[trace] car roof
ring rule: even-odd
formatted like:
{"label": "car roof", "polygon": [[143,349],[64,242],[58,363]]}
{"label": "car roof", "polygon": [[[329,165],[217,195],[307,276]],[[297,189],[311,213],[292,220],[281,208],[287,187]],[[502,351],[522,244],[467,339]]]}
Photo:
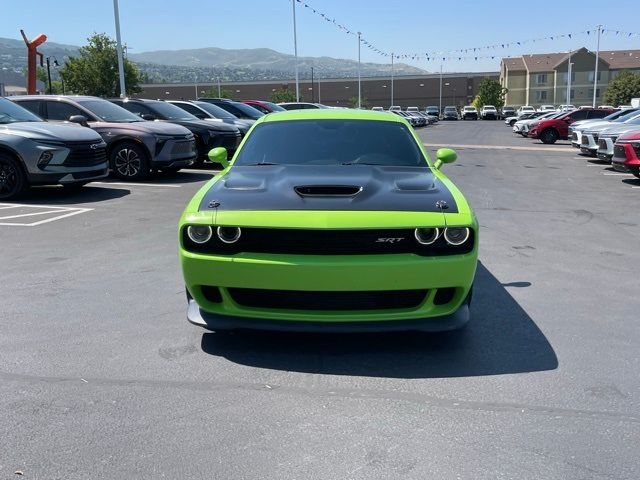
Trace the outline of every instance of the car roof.
{"label": "car roof", "polygon": [[338,120],[368,120],[381,121],[398,122],[403,123],[402,119],[392,113],[367,110],[343,109],[308,109],[306,110],[293,110],[281,112],[274,112],[261,118],[259,122],[287,121],[292,120],[313,120],[317,119]]}
{"label": "car roof", "polygon": [[16,100],[40,100],[44,99],[53,100],[70,100],[74,101],[81,100],[108,100],[103,98],[94,96],[80,95],[19,95],[15,96],[12,96],[11,99]]}

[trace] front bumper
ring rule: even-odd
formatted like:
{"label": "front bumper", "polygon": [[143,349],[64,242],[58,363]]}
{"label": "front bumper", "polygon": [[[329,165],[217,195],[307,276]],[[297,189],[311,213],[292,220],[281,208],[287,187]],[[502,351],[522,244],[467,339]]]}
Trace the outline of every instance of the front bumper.
{"label": "front bumper", "polygon": [[232,316],[205,312],[197,304],[192,298],[188,300],[187,320],[191,323],[209,330],[252,330],[312,333],[352,333],[413,331],[428,332],[439,332],[460,329],[470,320],[470,312],[471,290],[462,305],[453,313],[448,315],[407,320],[377,321],[339,322],[302,321],[290,320],[269,320],[262,318]]}
{"label": "front bumper", "polygon": [[591,133],[582,133],[580,141],[580,149],[582,153],[592,156],[596,156],[598,148],[598,137]]}
{"label": "front bumper", "polygon": [[600,137],[598,141],[597,154],[598,158],[605,161],[610,162],[613,156],[614,150],[614,145],[617,138],[615,137]]}
{"label": "front bumper", "polygon": [[631,173],[635,176],[640,178],[640,158],[631,143],[619,143],[614,146],[614,154],[611,160],[612,161],[612,165],[615,170],[620,172]]}
{"label": "front bumper", "polygon": [[[372,323],[390,330],[395,322],[434,324],[429,330],[447,329],[447,318],[451,317],[452,324],[465,323],[458,317],[467,315],[463,307],[472,285],[477,263],[477,239],[473,251],[467,254],[433,257],[422,257],[411,254],[377,255],[294,255],[245,253],[230,256],[197,254],[180,249],[181,261],[186,287],[194,306],[190,306],[189,321],[207,328],[217,322],[236,322],[253,324],[264,321],[289,322],[284,326],[293,326],[298,323],[311,322],[330,330],[332,324],[343,330],[342,323],[360,325],[367,329],[374,328],[365,325]],[[332,310],[329,304],[326,310],[308,309],[272,308],[241,305],[229,290],[238,288],[257,289],[267,294],[269,290],[308,292],[390,292],[402,290],[426,290],[426,295],[421,302],[409,308],[391,308],[360,310]],[[446,303],[436,301],[437,290],[444,288],[455,290]],[[217,286],[221,296],[215,301],[206,296],[203,287]],[[397,327],[406,330],[408,326],[398,323]]]}
{"label": "front bumper", "polygon": [[152,155],[151,165],[153,168],[186,167],[192,164],[197,158],[197,153],[195,141],[192,136],[186,136],[183,138],[170,138],[156,142],[154,155]]}

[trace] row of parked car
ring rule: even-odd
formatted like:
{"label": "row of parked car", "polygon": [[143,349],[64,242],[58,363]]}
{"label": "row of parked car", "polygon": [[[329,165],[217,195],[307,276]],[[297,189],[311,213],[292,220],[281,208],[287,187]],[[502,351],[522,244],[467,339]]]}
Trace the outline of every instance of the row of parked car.
{"label": "row of parked car", "polygon": [[191,165],[203,163],[212,147],[225,147],[232,155],[253,123],[267,113],[286,109],[270,102],[256,100],[243,102],[217,98],[201,98],[195,101],[169,101],[138,99],[106,99],[88,96],[67,96],[37,95],[0,98],[0,199],[15,198],[31,185],[60,184],[68,188],[76,188],[110,175],[126,180],[140,180],[153,171],[174,172]]}
{"label": "row of parked car", "polygon": [[523,114],[513,122],[508,117],[504,123],[511,125],[513,132],[528,138],[536,138],[548,145],[562,139],[571,141],[572,147],[580,149],[581,153],[587,156],[594,157],[611,164],[615,170],[632,174],[640,179],[640,108],[634,107],[615,108],[605,106],[598,108],[581,108],[563,112],[536,112]]}
{"label": "row of parked car", "polygon": [[[391,106],[387,112],[403,117],[407,122],[415,128],[431,125],[438,122],[440,118],[438,114],[438,108],[436,107],[435,113],[432,109],[433,107],[427,107],[422,111],[417,107],[407,107],[404,111],[401,106]],[[383,107],[372,107],[372,111],[385,111]]]}

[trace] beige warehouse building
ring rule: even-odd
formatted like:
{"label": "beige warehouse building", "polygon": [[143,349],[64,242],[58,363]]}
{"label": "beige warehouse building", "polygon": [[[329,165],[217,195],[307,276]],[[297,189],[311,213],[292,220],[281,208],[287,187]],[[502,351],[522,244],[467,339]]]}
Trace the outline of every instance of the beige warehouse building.
{"label": "beige warehouse building", "polygon": [[[595,72],[595,52],[583,48],[569,53],[530,54],[512,58],[503,58],[501,62],[500,79],[502,86],[508,89],[504,104],[517,106],[524,105],[539,106],[543,104],[566,104],[569,62],[573,63],[571,68],[570,103],[577,106],[592,104]],[[628,70],[640,73],[640,50],[619,50],[617,51],[601,51],[599,56],[596,93],[596,104],[602,104],[608,83],[622,71]]]}

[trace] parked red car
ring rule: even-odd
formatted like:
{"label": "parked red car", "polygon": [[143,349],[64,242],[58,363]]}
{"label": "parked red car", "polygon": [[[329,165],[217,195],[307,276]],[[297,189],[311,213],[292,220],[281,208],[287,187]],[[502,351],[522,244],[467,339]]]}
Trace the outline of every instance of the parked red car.
{"label": "parked red car", "polygon": [[568,139],[568,127],[574,122],[580,120],[604,118],[615,110],[609,109],[599,109],[587,108],[583,109],[574,110],[558,117],[550,119],[542,120],[531,125],[528,134],[528,138],[539,138],[544,144],[552,144],[561,139]]}
{"label": "parked red car", "polygon": [[616,171],[629,172],[640,179],[640,130],[622,134],[617,140],[614,146],[614,154],[612,158],[612,165]]}
{"label": "parked red car", "polygon": [[245,101],[242,101],[242,103],[246,104],[260,111],[265,114],[278,111],[285,111],[285,109],[278,105],[272,102],[256,100],[249,100]]}

